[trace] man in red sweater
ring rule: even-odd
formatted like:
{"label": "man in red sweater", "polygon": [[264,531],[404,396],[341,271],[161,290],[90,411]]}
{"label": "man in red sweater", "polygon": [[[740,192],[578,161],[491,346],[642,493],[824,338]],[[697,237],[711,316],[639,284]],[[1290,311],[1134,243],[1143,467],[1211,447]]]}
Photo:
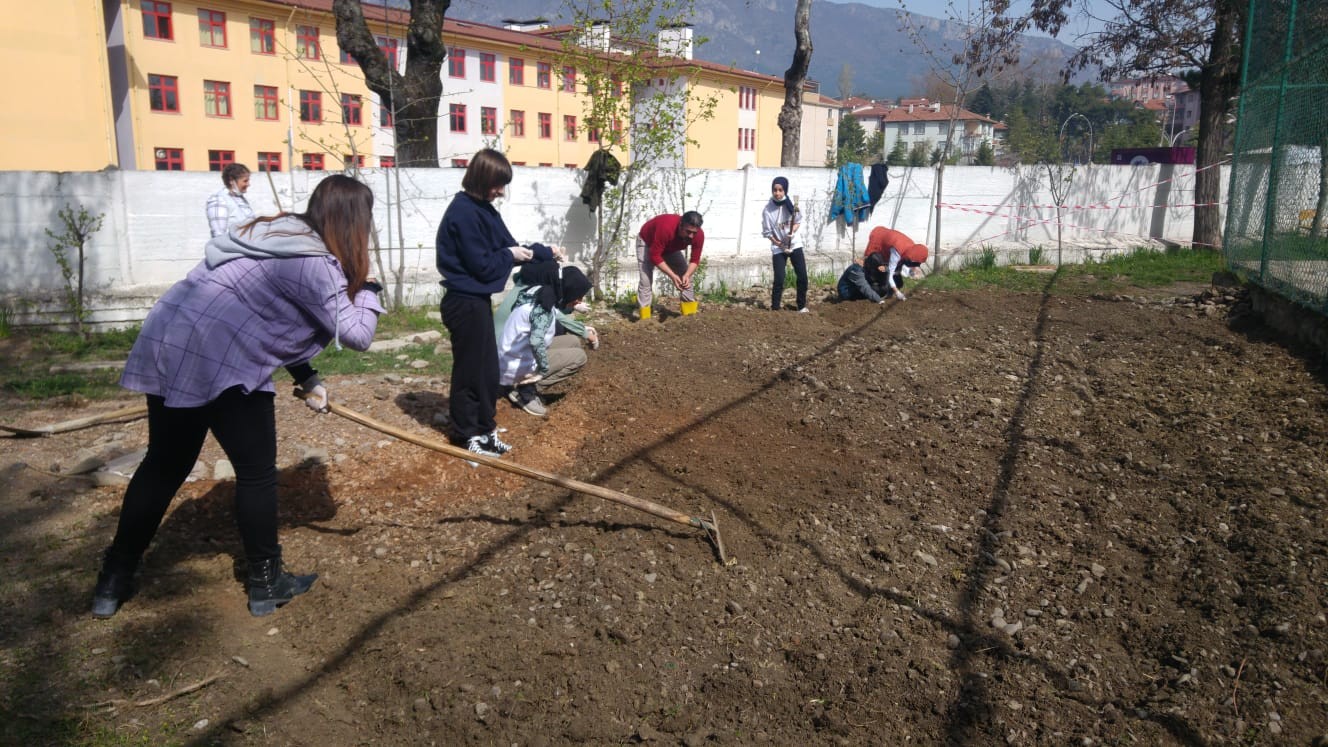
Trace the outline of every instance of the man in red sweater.
{"label": "man in red sweater", "polygon": [[903,279],[911,275],[912,268],[919,267],[928,257],[928,250],[925,245],[915,242],[903,233],[881,225],[871,231],[864,255],[864,271],[867,281],[878,294],[884,297],[892,295],[899,300],[907,300],[902,291]]}
{"label": "man in red sweater", "polygon": [[[704,233],[701,228],[703,219],[699,212],[689,211],[682,214],[661,214],[647,221],[640,230],[637,241],[637,256],[640,272],[638,299],[641,319],[650,319],[652,310],[654,271],[656,267],[668,276],[680,293],[682,315],[696,314],[697,304],[692,279],[699,265],[704,241]],[[690,259],[683,253],[690,245]]]}

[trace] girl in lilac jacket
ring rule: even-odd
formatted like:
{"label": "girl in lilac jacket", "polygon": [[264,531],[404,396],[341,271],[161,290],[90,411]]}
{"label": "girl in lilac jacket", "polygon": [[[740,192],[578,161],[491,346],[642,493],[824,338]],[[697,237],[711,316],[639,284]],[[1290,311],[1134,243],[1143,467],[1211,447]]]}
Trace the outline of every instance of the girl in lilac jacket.
{"label": "girl in lilac jacket", "polygon": [[193,468],[207,433],[212,433],[236,469],[235,509],[247,559],[249,610],[255,616],[266,615],[310,588],[317,575],[293,575],[283,570],[277,535],[276,444],[273,372],[284,366],[308,395],[307,405],[325,412],[329,395],[309,362],[330,342],[364,351],[371,343],[382,308],[377,298],[378,285],[367,279],[373,196],[367,185],[336,174],[321,181],[310,197],[307,211],[257,219],[208,243],[204,260],[159,300],[147,317],[127,361],[121,384],[147,396],[149,435],[148,451],[125,492],[115,538],[105,553],[94,594],[92,615],[110,618],[133,593],[133,576],[175,493]]}

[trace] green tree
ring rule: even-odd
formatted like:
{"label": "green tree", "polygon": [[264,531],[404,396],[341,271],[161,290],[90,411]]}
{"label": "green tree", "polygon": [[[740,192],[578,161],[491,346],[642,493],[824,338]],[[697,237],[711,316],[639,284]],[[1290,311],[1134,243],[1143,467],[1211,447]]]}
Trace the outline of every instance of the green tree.
{"label": "green tree", "polygon": [[929,143],[919,141],[914,143],[911,148],[908,155],[908,166],[915,167],[920,167],[928,165],[930,158]]}
{"label": "green tree", "polygon": [[447,53],[441,34],[445,14],[450,6],[450,0],[411,0],[409,21],[406,38],[406,59],[404,76],[391,66],[366,23],[360,0],[333,0],[338,46],[359,64],[369,89],[378,95],[383,106],[394,112],[395,152],[398,165],[410,167],[439,167],[437,116],[442,93],[441,67]]}
{"label": "green tree", "polygon": [[898,138],[886,158],[886,163],[891,166],[904,166],[908,164],[908,154],[903,140]]}
{"label": "green tree", "polygon": [[[86,257],[86,243],[103,226],[104,214],[91,215],[82,205],[75,211],[72,206],[67,205],[56,213],[64,229],[58,234],[47,228],[43,230],[52,243],[47,247],[59,266],[65,285],[65,297],[77,331],[82,335],[88,314],[85,302],[84,268]],[[75,252],[74,256],[70,256],[70,251]]]}
{"label": "green tree", "polygon": [[995,156],[994,151],[990,142],[984,139],[980,144],[975,155],[975,164],[981,166],[993,166],[995,163]]}
{"label": "green tree", "polygon": [[[1200,106],[1195,183],[1195,219],[1192,241],[1199,246],[1221,245],[1220,206],[1220,169],[1212,168],[1224,158],[1228,114],[1239,85],[1241,39],[1248,4],[1242,0],[1121,0],[1107,5],[1116,12],[1107,16],[1104,26],[1067,61],[1066,74],[1088,68],[1097,68],[1104,79],[1127,75],[1164,75],[1197,69]],[[1033,0],[1026,10],[1015,11],[1011,0],[992,0],[989,7],[993,23],[969,39],[970,53],[977,54],[995,48],[1009,51],[993,68],[1012,65],[1018,58],[1017,36],[1035,27],[1056,36],[1063,30],[1080,0]]]}

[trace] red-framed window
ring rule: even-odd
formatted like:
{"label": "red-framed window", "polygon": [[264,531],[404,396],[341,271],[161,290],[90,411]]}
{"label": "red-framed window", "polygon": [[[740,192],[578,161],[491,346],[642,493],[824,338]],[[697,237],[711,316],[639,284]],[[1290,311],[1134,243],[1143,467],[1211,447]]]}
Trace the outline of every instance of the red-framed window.
{"label": "red-framed window", "polygon": [[466,133],[466,105],[462,104],[449,104],[449,128],[451,132],[462,133]]}
{"label": "red-framed window", "polygon": [[321,57],[319,28],[315,26],[298,25],[296,36],[296,52],[298,58],[313,60],[319,60]]}
{"label": "red-framed window", "polygon": [[568,115],[564,115],[564,138],[568,141],[575,141],[577,138],[577,120],[576,116]]}
{"label": "red-framed window", "polygon": [[756,147],[756,130],[751,128],[739,128],[738,150],[743,151],[754,151]]}
{"label": "red-framed window", "polygon": [[611,77],[613,89],[613,95],[615,98],[619,98],[623,95],[624,87],[620,75],[615,74]]}
{"label": "red-framed window", "polygon": [[486,82],[494,82],[496,79],[496,56],[491,53],[480,53],[479,57],[480,63],[480,80]]}
{"label": "red-framed window", "polygon": [[520,86],[524,85],[524,60],[520,58],[509,58],[509,84]]}
{"label": "red-framed window", "polygon": [[464,78],[466,65],[466,52],[464,48],[449,48],[448,55],[448,71],[449,77],[456,78]]}
{"label": "red-framed window", "polygon": [[741,86],[739,89],[739,105],[740,109],[753,110],[757,109],[757,90],[753,87]]}
{"label": "red-framed window", "polygon": [[468,159],[451,159],[451,166],[454,168],[466,168],[468,165]]}
{"label": "red-framed window", "polygon": [[551,113],[538,113],[539,135],[540,139],[551,139]]}
{"label": "red-framed window", "polygon": [[391,156],[379,156],[379,166],[382,168],[391,168],[395,167],[395,157]]}
{"label": "red-framed window", "polygon": [[342,94],[341,99],[343,122],[348,125],[362,125],[362,101],[361,96],[352,94]]}
{"label": "red-framed window", "polygon": [[235,162],[235,151],[231,150],[209,150],[208,155],[209,171],[219,172],[226,166]]}
{"label": "red-framed window", "polygon": [[281,172],[281,152],[260,152],[257,153],[257,168],[259,172]]}
{"label": "red-framed window", "polygon": [[226,17],[224,12],[199,9],[198,14],[200,40],[201,46],[220,48],[227,48],[227,42],[225,21]]}
{"label": "red-framed window", "polygon": [[340,64],[356,64],[352,56],[344,49],[339,49],[339,60]]}
{"label": "red-framed window", "polygon": [[522,110],[511,110],[511,129],[513,137],[525,137],[525,112]]}
{"label": "red-framed window", "polygon": [[576,75],[576,71],[574,66],[564,66],[562,69],[562,91],[575,93]]}
{"label": "red-framed window", "polygon": [[537,87],[543,89],[551,89],[551,64],[544,62],[537,62]]}
{"label": "red-framed window", "polygon": [[537,166],[544,167],[552,167],[554,163],[550,162],[540,162]]}
{"label": "red-framed window", "polygon": [[184,169],[183,148],[165,148],[159,147],[154,149],[154,160],[155,170],[164,171],[181,171]]}
{"label": "red-framed window", "polygon": [[347,170],[354,168],[363,168],[365,164],[365,156],[359,155],[343,154],[343,168]]}
{"label": "red-framed window", "polygon": [[510,163],[514,166],[525,166],[528,164],[524,161],[513,161]]}
{"label": "red-framed window", "polygon": [[493,107],[481,107],[481,135],[497,135],[497,109]]}
{"label": "red-framed window", "polygon": [[580,167],[575,163],[565,163],[563,168],[574,169],[579,169]]}
{"label": "red-framed window", "polygon": [[599,143],[601,138],[601,132],[599,128],[595,127],[590,127],[587,131],[587,140],[591,143]]}
{"label": "red-framed window", "polygon": [[321,92],[316,91],[300,90],[300,121],[310,123],[322,123],[321,100]]}
{"label": "red-framed window", "polygon": [[379,36],[376,40],[378,47],[385,54],[389,68],[393,70],[397,70],[398,64],[398,57],[399,43],[396,38]]}
{"label": "red-framed window", "polygon": [[173,32],[171,4],[166,2],[158,2],[154,0],[142,0],[143,33],[146,38],[166,40],[173,40]]}
{"label": "red-framed window", "polygon": [[232,117],[231,99],[231,90],[229,82],[204,80],[205,113],[207,116],[228,118]]}
{"label": "red-framed window", "polygon": [[302,156],[302,168],[307,171],[320,171],[325,169],[324,153],[304,153]]}
{"label": "red-framed window", "polygon": [[277,87],[271,86],[254,85],[255,117],[258,120],[275,121],[279,120],[278,98]]}
{"label": "red-framed window", "polygon": [[275,24],[274,20],[250,17],[249,22],[250,32],[251,52],[256,54],[275,55]]}
{"label": "red-framed window", "polygon": [[148,74],[148,85],[150,100],[150,107],[151,111],[180,113],[179,102],[178,78],[174,76],[168,76],[153,74]]}
{"label": "red-framed window", "polygon": [[394,128],[394,115],[392,109],[387,105],[380,103],[379,108],[379,116],[380,126],[384,128]]}

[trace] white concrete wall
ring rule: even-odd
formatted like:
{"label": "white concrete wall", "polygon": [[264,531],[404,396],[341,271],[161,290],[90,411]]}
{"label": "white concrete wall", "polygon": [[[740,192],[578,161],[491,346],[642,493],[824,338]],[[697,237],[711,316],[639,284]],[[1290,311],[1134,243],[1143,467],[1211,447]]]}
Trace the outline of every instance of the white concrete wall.
{"label": "white concrete wall", "polygon": [[[221,186],[217,173],[112,171],[76,173],[0,171],[0,303],[16,322],[49,320],[62,305],[62,279],[43,230],[61,231],[56,212],[69,203],[105,215],[105,224],[87,246],[86,281],[94,322],[117,323],[140,320],[157,297],[201,259],[208,232],[203,208],[206,197]],[[785,175],[806,217],[807,251],[811,267],[836,272],[865,246],[870,228],[887,224],[935,248],[934,169],[892,169],[890,187],[870,218],[855,227],[826,221],[838,175],[828,168],[750,168],[738,170],[659,172],[646,178],[648,197],[623,219],[627,229],[615,255],[617,276],[607,284],[612,291],[635,288],[634,234],[641,222],[657,213],[696,209],[705,215],[707,282],[738,285],[769,281],[769,247],[760,235],[760,214],[774,176]],[[1186,244],[1192,235],[1193,166],[1094,167],[1075,170],[1066,205],[1093,208],[1064,210],[1064,260],[1073,262],[1150,243],[1150,236]],[[955,268],[987,247],[996,250],[1002,262],[1026,262],[1029,247],[1042,246],[1044,257],[1056,257],[1056,221],[1047,172],[1041,168],[950,167],[945,170],[940,248],[932,257],[942,267]],[[386,267],[374,274],[391,279],[403,268],[407,304],[433,304],[441,294],[433,258],[437,223],[460,185],[463,169],[435,169],[365,170],[363,177],[376,193],[376,219]],[[595,247],[596,218],[579,199],[581,171],[558,168],[515,167],[515,178],[499,208],[517,240],[564,245],[577,263],[587,263]],[[295,172],[254,175],[248,195],[259,214],[302,207],[323,172]]]}

